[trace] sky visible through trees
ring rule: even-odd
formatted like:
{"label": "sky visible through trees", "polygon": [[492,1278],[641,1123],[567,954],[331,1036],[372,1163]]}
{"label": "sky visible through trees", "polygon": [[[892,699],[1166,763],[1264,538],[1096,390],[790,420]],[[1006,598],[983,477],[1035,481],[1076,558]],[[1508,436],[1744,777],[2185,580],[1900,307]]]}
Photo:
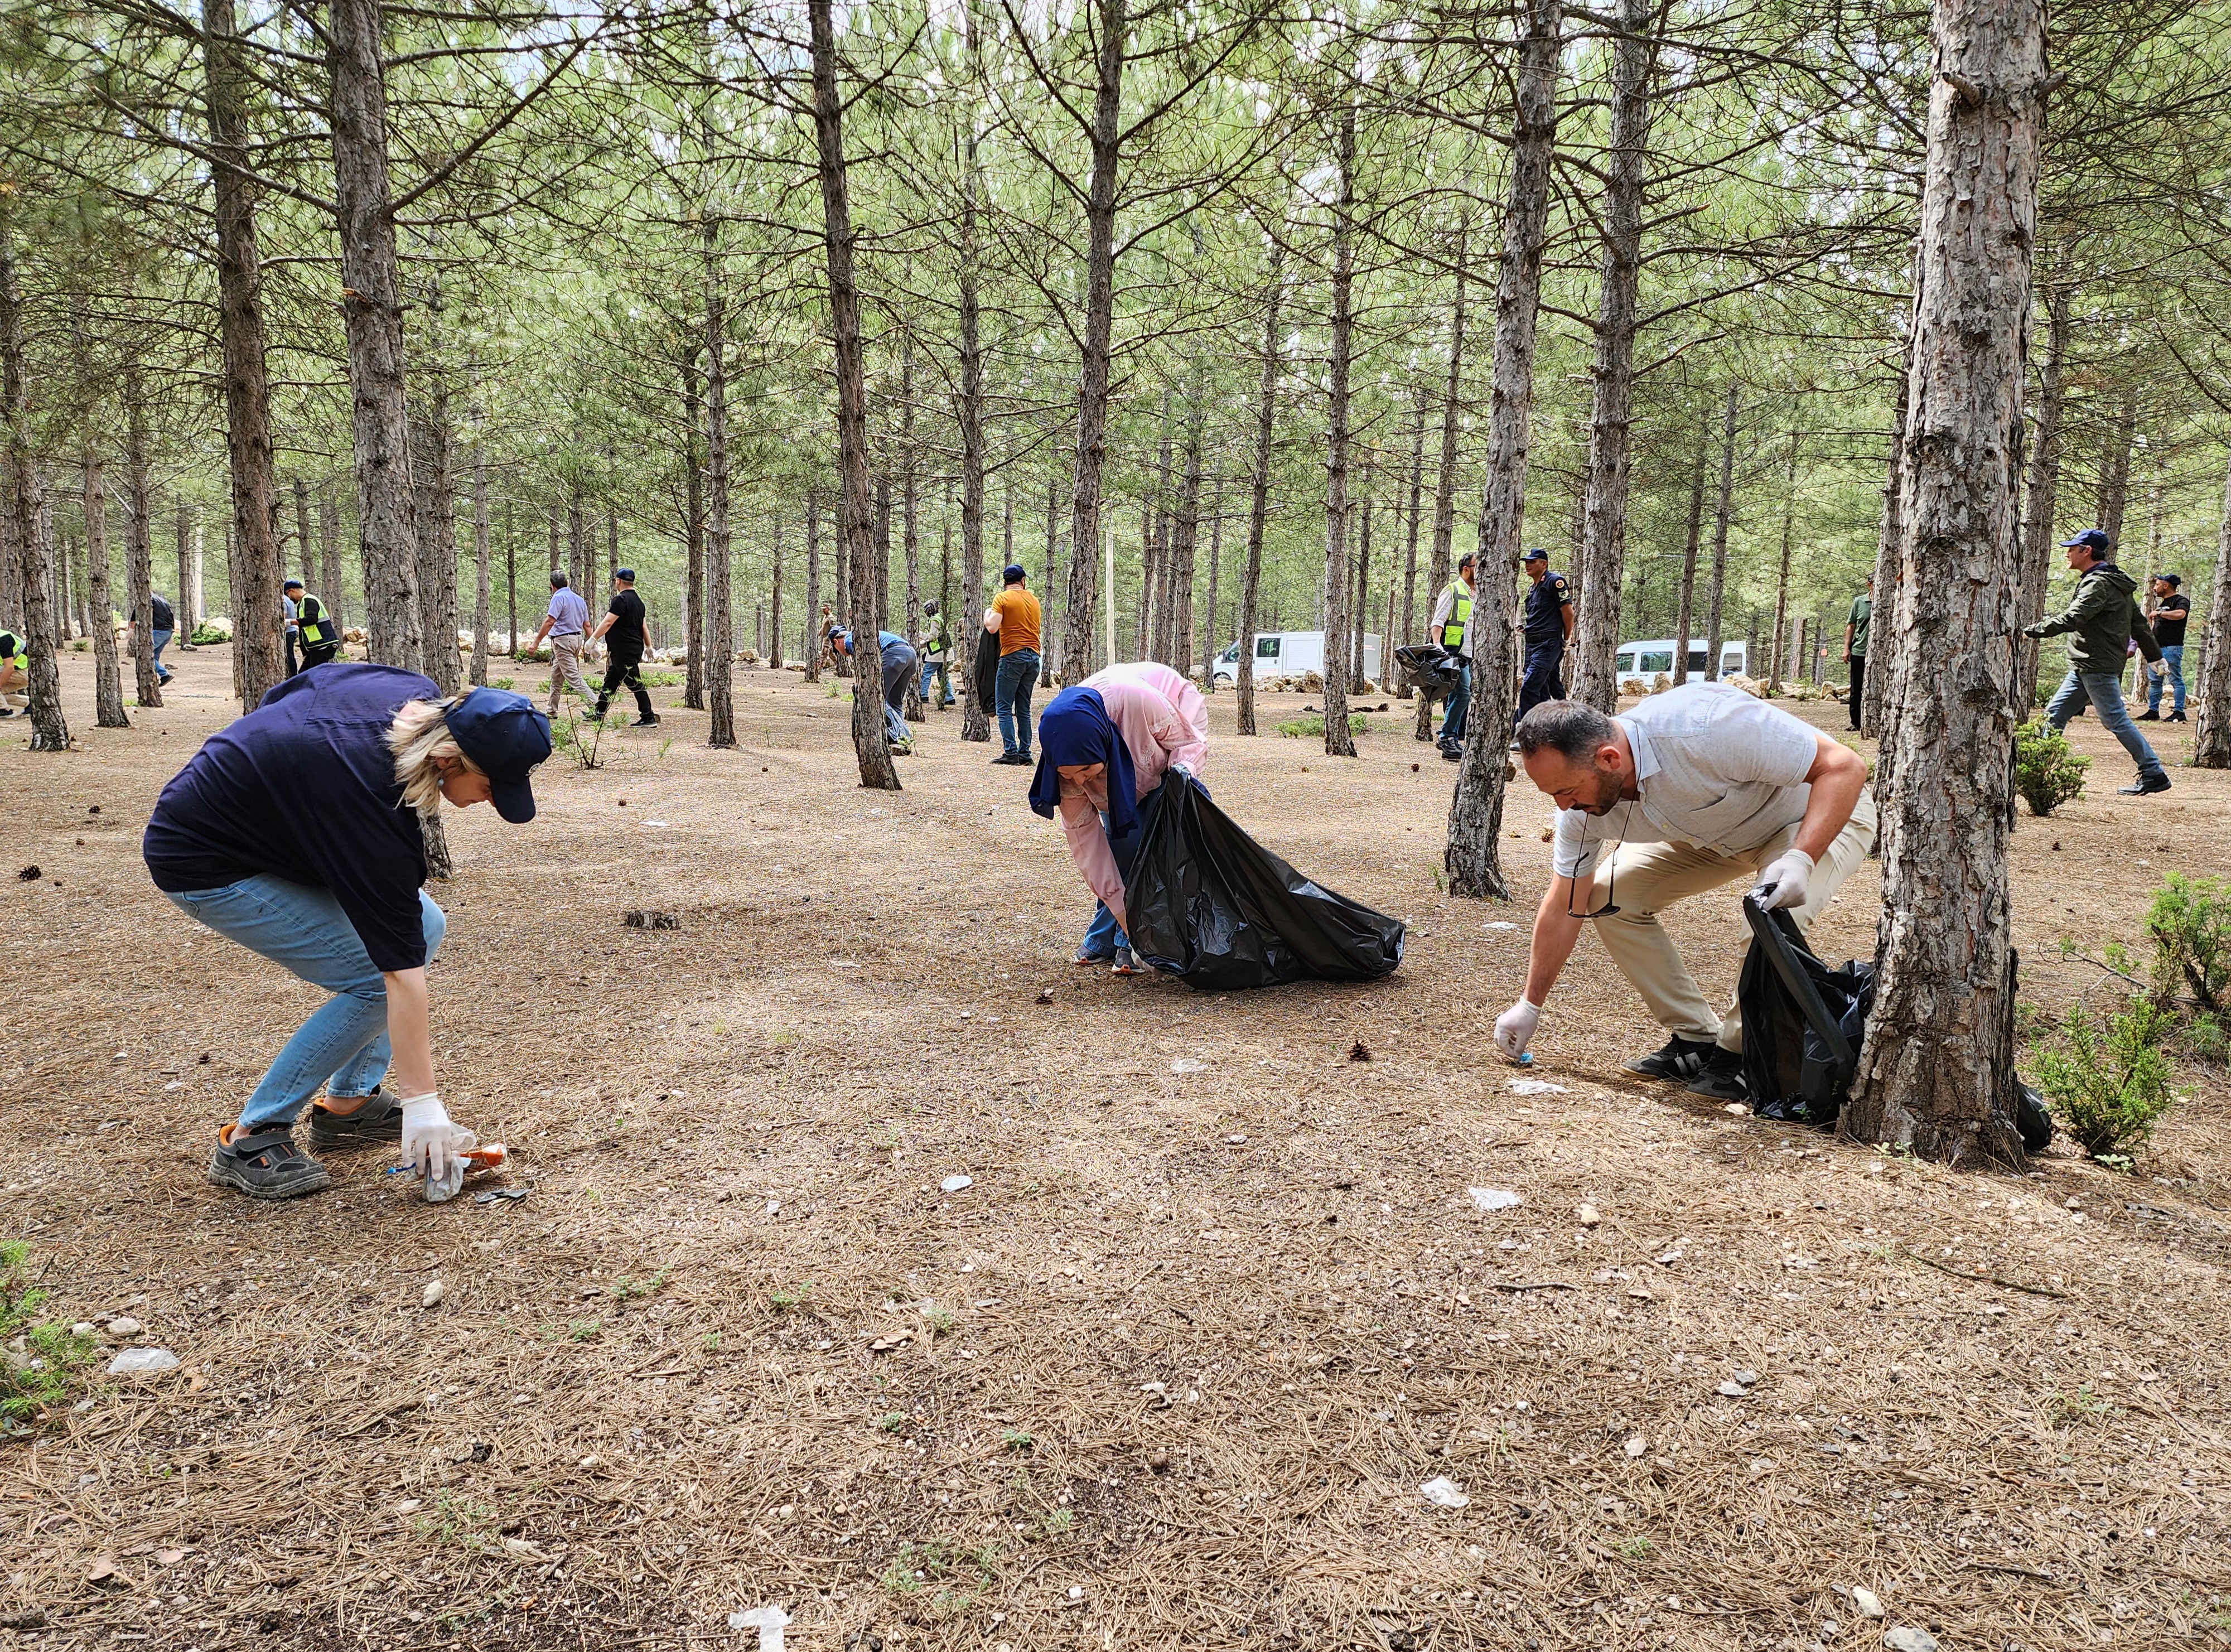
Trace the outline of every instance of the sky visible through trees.
{"label": "sky visible through trees", "polygon": [[[1928,8],[1829,0],[1661,0],[1317,10],[1150,0],[965,1],[831,11],[864,387],[870,600],[891,629],[918,632],[926,598],[965,613],[1018,560],[1044,598],[1056,668],[1102,664],[1110,601],[1117,654],[1200,667],[1238,633],[1258,466],[1264,500],[1258,628],[1314,628],[1335,614],[1411,642],[1456,555],[1540,543],[1579,589],[1587,646],[1671,634],[1679,610],[1791,670],[1801,630],[1839,657],[1845,608],[1873,565],[1909,319],[1928,103]],[[721,568],[734,647],[796,659],[822,603],[852,611],[808,10],[690,4],[610,7],[9,2],[0,11],[0,226],[10,448],[0,624],[31,618],[19,548],[43,545],[56,626],[139,589],[139,546],[154,589],[209,614],[262,611],[297,573],[389,658],[433,664],[425,636],[535,624],[553,565],[593,590],[631,564],[663,644],[719,623]],[[2177,571],[2208,613],[2231,425],[2231,274],[2222,253],[2231,6],[2097,0],[2052,9],[2025,426],[2028,549],[2098,522],[2124,540],[2126,566]],[[1549,10],[1556,43],[1522,526],[1487,475],[1522,42]],[[249,639],[243,690],[275,668]]]}

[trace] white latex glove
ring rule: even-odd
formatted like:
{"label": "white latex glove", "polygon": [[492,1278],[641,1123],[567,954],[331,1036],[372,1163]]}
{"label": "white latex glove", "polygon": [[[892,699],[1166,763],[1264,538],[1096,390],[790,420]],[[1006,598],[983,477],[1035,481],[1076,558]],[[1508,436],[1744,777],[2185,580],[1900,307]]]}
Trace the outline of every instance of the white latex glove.
{"label": "white latex glove", "polygon": [[1195,778],[1189,765],[1182,762],[1174,762],[1169,765],[1169,771],[1183,776],[1190,781]]}
{"label": "white latex glove", "polygon": [[402,1104],[402,1159],[430,1180],[439,1180],[449,1175],[451,1158],[477,1144],[471,1133],[461,1130],[452,1123],[436,1094],[432,1093],[405,1099]]}
{"label": "white latex glove", "polygon": [[1507,1058],[1515,1061],[1523,1054],[1538,1025],[1542,1009],[1523,997],[1498,1018],[1494,1029],[1493,1041],[1497,1050]]}
{"label": "white latex glove", "polygon": [[2152,676],[2158,680],[2165,680],[2167,674],[2167,663],[2165,660],[2156,660],[2149,662],[2149,669]]}
{"label": "white latex glove", "polygon": [[1788,909],[1802,906],[1807,897],[1809,874],[1816,864],[1812,856],[1794,849],[1769,864],[1761,874],[1759,883],[1749,893],[1765,910]]}

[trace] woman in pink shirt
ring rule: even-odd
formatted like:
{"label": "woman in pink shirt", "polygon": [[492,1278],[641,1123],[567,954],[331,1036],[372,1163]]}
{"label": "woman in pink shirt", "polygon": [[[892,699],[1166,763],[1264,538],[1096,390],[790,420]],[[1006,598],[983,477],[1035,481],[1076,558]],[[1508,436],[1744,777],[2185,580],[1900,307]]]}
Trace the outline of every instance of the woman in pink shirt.
{"label": "woman in pink shirt", "polygon": [[1124,875],[1143,831],[1141,803],[1160,787],[1171,769],[1197,779],[1206,759],[1207,719],[1205,700],[1192,682],[1166,666],[1148,662],[1110,667],[1049,701],[1039,722],[1039,758],[1029,798],[1033,810],[1047,819],[1059,813],[1072,857],[1100,903],[1075,959],[1081,966],[1112,959],[1115,974],[1136,972],[1124,924]]}

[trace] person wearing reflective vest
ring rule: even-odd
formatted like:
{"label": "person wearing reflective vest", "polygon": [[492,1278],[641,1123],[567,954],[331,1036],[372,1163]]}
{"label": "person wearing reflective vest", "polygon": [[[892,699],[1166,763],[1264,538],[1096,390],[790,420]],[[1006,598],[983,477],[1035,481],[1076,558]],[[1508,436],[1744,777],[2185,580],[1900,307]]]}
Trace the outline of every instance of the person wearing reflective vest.
{"label": "person wearing reflective vest", "polygon": [[1472,578],[1476,565],[1475,555],[1468,552],[1459,560],[1458,576],[1437,597],[1432,616],[1433,639],[1458,660],[1460,673],[1458,687],[1449,700],[1438,745],[1444,759],[1459,761],[1472,685],[1470,624],[1474,598]]}
{"label": "person wearing reflective vest", "polygon": [[301,650],[302,669],[329,661],[337,656],[341,644],[337,626],[320,599],[306,591],[299,581],[288,581],[288,594],[296,602],[296,629]]}
{"label": "person wearing reflective vest", "polygon": [[25,714],[28,710],[28,641],[13,631],[0,629],[0,718],[11,718]]}

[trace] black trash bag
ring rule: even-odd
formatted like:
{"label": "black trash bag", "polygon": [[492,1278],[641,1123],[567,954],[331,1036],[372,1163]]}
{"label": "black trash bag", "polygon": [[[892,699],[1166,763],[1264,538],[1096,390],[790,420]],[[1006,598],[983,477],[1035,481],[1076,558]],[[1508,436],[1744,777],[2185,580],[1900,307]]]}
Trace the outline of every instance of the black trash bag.
{"label": "black trash bag", "polygon": [[1253,988],[1304,979],[1368,982],[1388,975],[1400,965],[1406,926],[1308,880],[1253,840],[1209,800],[1199,784],[1174,771],[1144,803],[1146,816],[1137,850],[1125,874],[1126,931],[1135,954],[1202,991]]}
{"label": "black trash bag", "polygon": [[1873,965],[1853,960],[1833,971],[1811,952],[1787,911],[1767,912],[1747,894],[1741,904],[1754,936],[1739,974],[1737,999],[1743,1023],[1744,1074],[1755,1117],[1827,1127],[1834,1125],[1858,1069],[1865,1023],[1873,998]]}
{"label": "black trash bag", "polygon": [[993,714],[998,669],[1000,656],[999,634],[979,626],[977,649],[972,672],[975,688],[977,707],[987,715]]}
{"label": "black trash bag", "polygon": [[1395,656],[1410,683],[1439,697],[1453,692],[1460,680],[1463,662],[1458,655],[1437,644],[1426,643],[1397,648]]}

